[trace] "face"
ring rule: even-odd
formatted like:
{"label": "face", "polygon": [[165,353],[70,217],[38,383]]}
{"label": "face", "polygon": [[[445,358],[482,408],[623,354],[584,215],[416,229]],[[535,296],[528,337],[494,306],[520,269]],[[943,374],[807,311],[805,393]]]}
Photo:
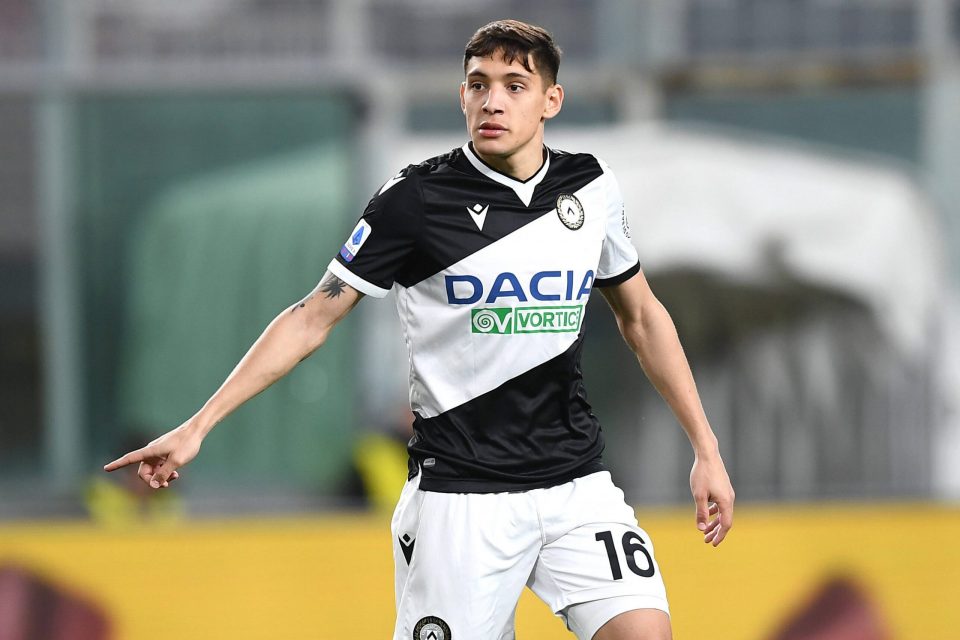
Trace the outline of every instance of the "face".
{"label": "face", "polygon": [[543,123],[557,114],[562,104],[563,90],[559,84],[547,85],[545,80],[532,65],[534,72],[529,71],[517,60],[508,64],[498,52],[491,57],[469,59],[466,70],[466,80],[460,87],[461,106],[465,114],[467,127],[475,150],[494,166],[506,162],[513,165],[520,161],[536,162],[538,168],[542,158]]}

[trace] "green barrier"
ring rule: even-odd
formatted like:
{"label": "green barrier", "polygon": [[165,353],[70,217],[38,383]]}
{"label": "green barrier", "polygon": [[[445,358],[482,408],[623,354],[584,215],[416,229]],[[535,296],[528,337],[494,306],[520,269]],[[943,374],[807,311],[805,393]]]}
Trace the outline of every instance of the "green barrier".
{"label": "green barrier", "polygon": [[[149,438],[180,423],[209,396],[273,315],[314,287],[364,205],[354,192],[356,104],[350,94],[197,93],[82,96],[75,104],[77,240],[82,282],[84,434],[93,463],[122,452],[130,434]],[[321,358],[300,368],[289,382],[253,401],[210,438],[196,472],[236,484],[236,456],[243,456],[252,480],[293,484],[300,490],[332,489],[323,483],[339,474],[349,457],[345,431],[352,424],[351,329],[345,326],[335,333]],[[323,402],[329,387],[336,387],[339,403]]]}
{"label": "green barrier", "polygon": [[[177,425],[203,404],[274,316],[300,299],[316,285],[342,241],[348,219],[342,212],[349,200],[345,168],[336,148],[324,148],[198,180],[168,192],[150,211],[133,250],[124,355],[119,396],[121,423],[159,434]],[[206,477],[216,477],[235,486],[260,480],[329,490],[349,464],[355,419],[351,405],[353,360],[351,350],[352,326],[337,328],[320,352],[303,362],[287,377],[237,411],[204,442],[203,453],[190,471]]]}

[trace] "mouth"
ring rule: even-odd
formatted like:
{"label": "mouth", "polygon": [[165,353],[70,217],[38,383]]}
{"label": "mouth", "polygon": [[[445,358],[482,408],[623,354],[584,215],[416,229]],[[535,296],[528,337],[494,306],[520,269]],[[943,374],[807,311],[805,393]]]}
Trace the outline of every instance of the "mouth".
{"label": "mouth", "polygon": [[481,137],[488,138],[497,138],[507,133],[508,129],[499,123],[483,122],[478,127],[478,132]]}

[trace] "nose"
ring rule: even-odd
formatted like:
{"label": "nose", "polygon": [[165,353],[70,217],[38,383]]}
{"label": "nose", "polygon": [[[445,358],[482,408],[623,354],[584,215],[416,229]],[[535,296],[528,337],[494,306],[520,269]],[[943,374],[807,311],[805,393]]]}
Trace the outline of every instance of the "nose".
{"label": "nose", "polygon": [[483,106],[483,111],[488,114],[498,114],[503,113],[502,101],[503,99],[503,90],[495,85],[492,85],[488,90]]}

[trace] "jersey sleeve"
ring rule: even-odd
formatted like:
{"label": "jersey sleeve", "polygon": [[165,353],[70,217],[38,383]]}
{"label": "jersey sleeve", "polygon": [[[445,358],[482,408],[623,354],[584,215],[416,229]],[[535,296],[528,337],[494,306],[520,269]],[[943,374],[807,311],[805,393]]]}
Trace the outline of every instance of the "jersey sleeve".
{"label": "jersey sleeve", "polygon": [[631,240],[629,227],[625,212],[623,200],[617,181],[609,167],[601,160],[606,186],[607,204],[605,235],[594,286],[601,287],[619,284],[634,276],[640,269],[638,253]]}
{"label": "jersey sleeve", "polygon": [[392,287],[397,276],[408,260],[419,238],[422,225],[422,204],[417,178],[408,167],[386,182],[371,199],[358,222],[329,266],[329,271],[362,293],[376,297],[385,297]]}

